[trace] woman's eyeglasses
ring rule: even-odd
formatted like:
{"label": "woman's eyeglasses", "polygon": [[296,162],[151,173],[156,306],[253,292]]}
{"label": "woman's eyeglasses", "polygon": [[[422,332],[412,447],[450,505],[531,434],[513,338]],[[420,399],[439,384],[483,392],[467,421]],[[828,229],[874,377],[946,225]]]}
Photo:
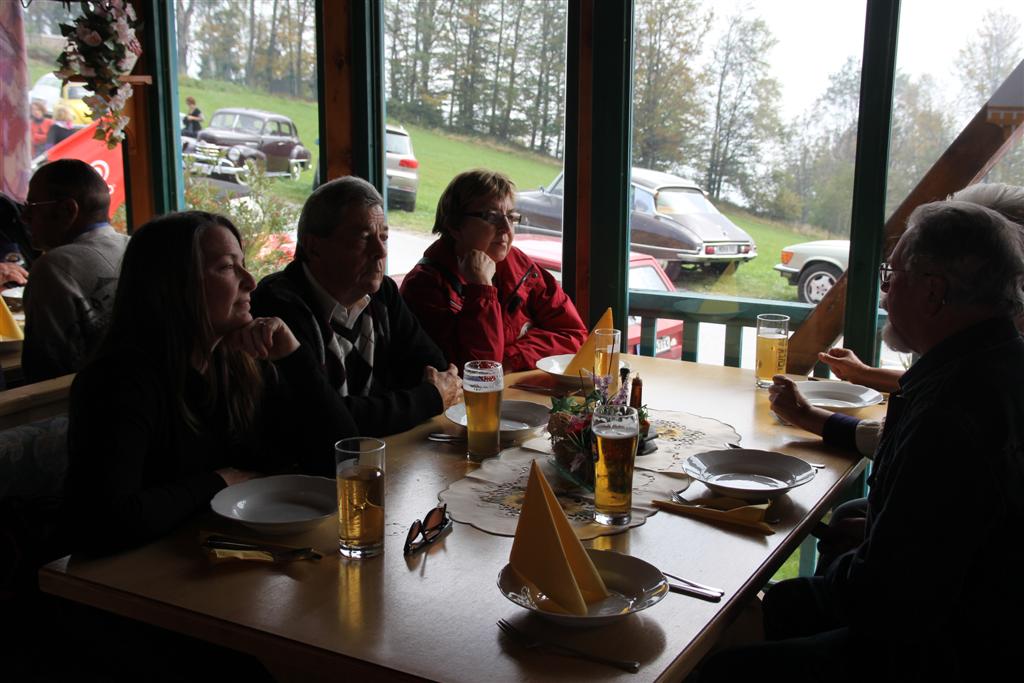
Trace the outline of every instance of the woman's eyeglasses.
{"label": "woman's eyeglasses", "polygon": [[[429,511],[422,520],[417,519],[412,524],[408,532],[403,551],[405,555],[411,554],[428,545],[432,544],[446,531],[452,526],[452,521],[447,512],[447,505],[443,504],[436,507]],[[422,541],[417,539],[422,536]]]}
{"label": "woman's eyeglasses", "polygon": [[514,228],[520,224],[523,216],[518,212],[503,213],[499,211],[490,210],[492,211],[474,212],[465,212],[463,216],[479,218],[497,227],[503,227],[505,221]]}

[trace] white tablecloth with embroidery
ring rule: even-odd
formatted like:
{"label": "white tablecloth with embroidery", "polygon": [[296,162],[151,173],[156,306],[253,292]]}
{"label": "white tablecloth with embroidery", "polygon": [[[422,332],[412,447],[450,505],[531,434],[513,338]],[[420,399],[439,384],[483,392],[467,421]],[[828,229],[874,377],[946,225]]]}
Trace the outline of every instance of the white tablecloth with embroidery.
{"label": "white tablecloth with embroidery", "polygon": [[532,460],[538,460],[578,537],[585,540],[621,532],[644,523],[646,518],[657,511],[650,503],[654,498],[665,499],[669,489],[680,491],[689,486],[690,480],[682,471],[682,462],[692,453],[723,448],[739,441],[739,436],[732,427],[711,419],[672,411],[651,411],[650,419],[658,434],[656,452],[637,457],[634,478],[632,520],[628,526],[612,527],[593,523],[593,494],[562,477],[556,466],[545,439],[534,439],[523,446],[502,451],[499,457],[484,461],[481,467],[451,485],[438,496],[456,521],[469,524],[485,532],[508,536],[514,536]]}

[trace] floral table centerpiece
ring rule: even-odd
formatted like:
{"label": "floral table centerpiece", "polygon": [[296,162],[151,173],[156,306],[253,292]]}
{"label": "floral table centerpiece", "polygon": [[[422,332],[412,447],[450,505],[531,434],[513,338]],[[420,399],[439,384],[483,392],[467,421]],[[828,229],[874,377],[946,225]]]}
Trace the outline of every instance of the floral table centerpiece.
{"label": "floral table centerpiece", "polygon": [[[583,399],[570,396],[552,398],[552,406],[548,427],[554,457],[559,469],[576,483],[591,491],[594,487],[594,464],[597,460],[596,441],[590,426],[595,408],[601,404],[623,405],[627,403],[629,383],[624,376],[618,393],[608,397],[608,382],[597,378],[595,389]],[[646,437],[650,424],[646,405],[637,408],[640,425],[640,443]]]}
{"label": "floral table centerpiece", "polygon": [[93,94],[82,99],[92,109],[92,118],[98,122],[94,137],[104,141],[112,149],[124,139],[124,129],[130,120],[124,114],[125,105],[132,94],[132,86],[121,79],[131,72],[142,50],[134,30],[141,25],[133,8],[126,0],[88,0],[81,2],[82,14],[70,24],[60,24],[60,30],[67,42],[57,61],[60,68],[53,73],[65,82],[70,79],[82,80]]}

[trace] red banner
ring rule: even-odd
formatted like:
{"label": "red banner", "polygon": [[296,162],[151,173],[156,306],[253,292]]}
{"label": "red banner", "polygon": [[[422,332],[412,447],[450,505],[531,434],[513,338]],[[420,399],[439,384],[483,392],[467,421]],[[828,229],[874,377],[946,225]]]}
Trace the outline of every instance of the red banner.
{"label": "red banner", "polygon": [[79,159],[90,164],[106,182],[111,196],[110,207],[111,218],[125,200],[125,194],[122,149],[120,145],[113,149],[108,149],[105,142],[93,138],[98,123],[93,122],[46,151],[48,161],[65,158]]}

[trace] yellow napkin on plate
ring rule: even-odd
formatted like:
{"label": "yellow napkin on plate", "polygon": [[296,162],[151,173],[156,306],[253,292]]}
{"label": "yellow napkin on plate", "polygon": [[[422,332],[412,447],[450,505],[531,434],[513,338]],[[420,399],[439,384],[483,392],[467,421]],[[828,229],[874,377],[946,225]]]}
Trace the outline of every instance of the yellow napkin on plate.
{"label": "yellow napkin on plate", "polygon": [[686,516],[752,529],[768,535],[775,534],[774,529],[763,520],[770,502],[755,503],[724,497],[703,499],[684,505],[673,501],[653,500],[651,504],[660,509]]}
{"label": "yellow napkin on plate", "polygon": [[18,341],[24,339],[24,332],[11,313],[4,298],[0,296],[0,341]]}
{"label": "yellow napkin on plate", "polygon": [[545,610],[586,616],[588,603],[608,598],[609,593],[596,568],[577,537],[536,461],[533,461],[509,562],[510,566],[530,589],[536,603]]}
{"label": "yellow napkin on plate", "polygon": [[[592,374],[594,368],[596,339],[593,333],[599,329],[614,329],[613,310],[609,307],[592,330],[587,339],[565,369],[563,374],[577,377],[582,369]],[[615,371],[617,377],[617,367]]]}

